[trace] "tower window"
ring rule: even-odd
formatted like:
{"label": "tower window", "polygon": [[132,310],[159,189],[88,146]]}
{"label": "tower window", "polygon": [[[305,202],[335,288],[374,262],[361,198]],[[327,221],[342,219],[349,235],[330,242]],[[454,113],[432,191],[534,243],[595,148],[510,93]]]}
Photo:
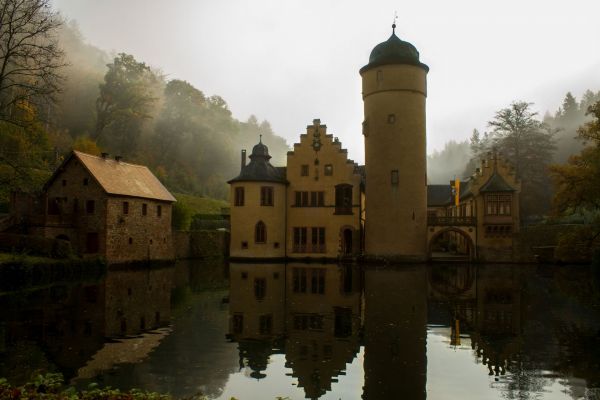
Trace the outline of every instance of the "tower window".
{"label": "tower window", "polygon": [[245,196],[244,187],[237,187],[235,188],[234,201],[234,205],[237,206],[244,206],[244,198]]}
{"label": "tower window", "polygon": [[399,183],[399,174],[398,170],[392,170],[391,173],[391,184],[394,185],[398,185]]}
{"label": "tower window", "polygon": [[306,165],[301,165],[301,176],[309,176],[309,165],[305,164]]}
{"label": "tower window", "polygon": [[377,73],[377,82],[382,82],[383,80],[383,72],[382,70],[378,70]]}
{"label": "tower window", "polygon": [[333,174],[333,165],[331,164],[326,164],[324,168],[324,175],[327,176],[332,176]]}
{"label": "tower window", "polygon": [[266,225],[261,221],[260,221],[256,224],[255,229],[255,242],[258,243],[265,243],[266,241]]}
{"label": "tower window", "polygon": [[263,300],[265,296],[266,292],[266,279],[264,278],[255,278],[254,283],[254,288],[255,298],[258,300]]}
{"label": "tower window", "polygon": [[270,187],[261,187],[261,195],[260,202],[261,206],[273,206],[273,187],[268,186]]}
{"label": "tower window", "polygon": [[394,124],[396,122],[396,118],[395,114],[388,114],[387,120],[388,124]]}

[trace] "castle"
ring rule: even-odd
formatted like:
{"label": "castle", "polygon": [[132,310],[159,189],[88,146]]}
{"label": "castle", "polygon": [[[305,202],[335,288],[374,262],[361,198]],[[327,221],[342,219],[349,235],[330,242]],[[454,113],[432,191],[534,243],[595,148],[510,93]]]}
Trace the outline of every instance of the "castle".
{"label": "castle", "polygon": [[448,185],[428,185],[426,170],[426,107],[428,66],[420,61],[417,49],[412,44],[397,38],[394,25],[389,39],[375,46],[370,55],[368,64],[360,69],[364,109],[363,132],[366,164],[362,167],[349,159],[339,140],[327,132],[327,127],[316,118],[288,154],[286,167],[271,166],[268,147],[260,141],[252,150],[248,164],[243,149],[240,175],[230,180],[231,224],[230,256],[234,259],[328,259],[360,256],[365,259],[407,262],[423,262],[436,256],[469,259],[514,260],[514,235],[519,228],[518,201],[520,186],[510,166],[496,154],[489,154],[472,177],[465,181],[454,180]]}

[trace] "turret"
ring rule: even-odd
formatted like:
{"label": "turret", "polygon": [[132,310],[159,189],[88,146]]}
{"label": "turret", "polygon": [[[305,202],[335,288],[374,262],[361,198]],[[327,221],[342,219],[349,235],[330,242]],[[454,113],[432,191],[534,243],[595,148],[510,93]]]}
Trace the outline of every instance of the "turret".
{"label": "turret", "polygon": [[368,258],[384,258],[401,261],[423,261],[426,257],[427,226],[426,213],[426,193],[426,78],[429,68],[419,60],[419,53],[413,45],[396,37],[394,24],[392,34],[388,40],[377,45],[370,54],[369,63],[361,69],[364,110],[363,132],[365,144],[366,186],[366,207],[365,252]]}

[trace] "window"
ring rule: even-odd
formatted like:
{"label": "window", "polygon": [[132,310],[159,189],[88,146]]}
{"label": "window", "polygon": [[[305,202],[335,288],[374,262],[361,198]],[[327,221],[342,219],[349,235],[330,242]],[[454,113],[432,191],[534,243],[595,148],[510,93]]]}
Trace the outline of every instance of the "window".
{"label": "window", "polygon": [[234,335],[235,334],[239,334],[243,333],[243,314],[234,314],[232,323],[233,327],[232,326]]}
{"label": "window", "polygon": [[147,205],[148,204],[144,203],[142,205],[142,215],[145,216],[147,215]]}
{"label": "window", "polygon": [[352,214],[352,186],[348,184],[342,184],[336,186],[335,192],[336,196],[335,201],[335,214]]}
{"label": "window", "polygon": [[294,227],[293,236],[293,252],[302,253],[306,252],[307,238],[307,227]]}
{"label": "window", "polygon": [[377,73],[377,77],[376,75],[377,82],[382,82],[383,80],[383,72],[382,70],[378,70]]}
{"label": "window", "polygon": [[248,249],[248,242],[246,241],[242,241],[241,244],[241,248],[244,249]]}
{"label": "window", "polygon": [[244,206],[244,200],[245,194],[244,187],[237,187],[235,188],[235,192],[234,205],[237,206]]}
{"label": "window", "polygon": [[86,253],[90,254],[97,253],[98,253],[99,247],[99,236],[97,232],[88,232],[86,236]]}
{"label": "window", "polygon": [[301,176],[309,176],[309,165],[305,164],[306,165],[301,165]]}
{"label": "window", "polygon": [[162,216],[162,207],[161,205],[157,205],[157,217],[161,218],[160,217]]}
{"label": "window", "polygon": [[399,171],[397,170],[392,170],[391,173],[391,184],[394,185],[398,185],[399,183]]}
{"label": "window", "polygon": [[261,193],[260,202],[261,206],[273,206],[274,201],[273,200],[273,187],[268,186],[266,187],[261,187]]}
{"label": "window", "polygon": [[244,281],[245,280],[248,278],[248,273],[246,271],[242,271],[244,272],[241,272],[241,277]]}
{"label": "window", "polygon": [[488,237],[507,237],[511,236],[512,232],[512,226],[510,225],[488,225],[486,226],[485,227],[485,236]]}
{"label": "window", "polygon": [[128,242],[130,245],[133,244],[133,241],[132,237],[129,237]]}
{"label": "window", "polygon": [[272,330],[272,316],[273,315],[270,314],[266,315],[261,315],[259,318],[259,331],[260,335],[271,334]]}
{"label": "window", "polygon": [[58,198],[49,198],[48,201],[48,215],[59,215],[60,213],[60,207],[59,202],[60,204],[60,198],[56,197]]}
{"label": "window", "polygon": [[258,243],[265,243],[266,241],[266,228],[265,224],[261,221],[259,221],[255,226],[255,242]]}
{"label": "window", "polygon": [[485,198],[485,205],[486,215],[504,215],[508,216],[511,215],[511,211],[512,195],[502,195],[488,194]]}
{"label": "window", "polygon": [[255,298],[258,300],[263,300],[265,296],[266,292],[266,279],[264,278],[256,278],[254,281],[254,290]]}
{"label": "window", "polygon": [[351,309],[347,308],[335,307],[334,310],[335,317],[334,318],[334,336],[337,338],[343,338],[348,337],[352,335],[352,314]]}
{"label": "window", "polygon": [[333,165],[331,164],[326,164],[324,167],[324,175],[327,176],[332,176],[333,174]]}
{"label": "window", "polygon": [[311,293],[316,294],[324,294],[325,290],[325,270],[321,268],[312,268],[311,271]]}
{"label": "window", "polygon": [[310,191],[312,192],[304,191],[295,191],[295,207],[324,207],[324,191]]}
{"label": "window", "polygon": [[296,191],[295,194],[295,206],[298,207],[305,207],[309,206],[309,192],[307,191]]}
{"label": "window", "polygon": [[294,316],[294,330],[323,330],[323,316],[318,314],[298,314]]}
{"label": "window", "polygon": [[126,215],[129,213],[129,202],[125,201],[124,203],[123,201],[123,214]]}
{"label": "window", "polygon": [[89,182],[89,179],[88,178],[84,178],[83,180],[83,184],[84,186],[88,186]]}
{"label": "window", "polygon": [[67,182],[64,178],[62,181],[62,185],[63,187],[67,185]]}
{"label": "window", "polygon": [[311,241],[312,247],[311,249],[313,253],[325,253],[325,227],[313,227],[311,230]]}
{"label": "window", "polygon": [[395,114],[388,114],[387,121],[388,124],[394,124],[396,122],[396,118]]}
{"label": "window", "polygon": [[95,212],[95,201],[93,200],[87,200],[86,203],[86,213],[89,214],[94,214]]}
{"label": "window", "polygon": [[293,268],[293,293],[306,293],[307,287],[307,269],[303,268]]}

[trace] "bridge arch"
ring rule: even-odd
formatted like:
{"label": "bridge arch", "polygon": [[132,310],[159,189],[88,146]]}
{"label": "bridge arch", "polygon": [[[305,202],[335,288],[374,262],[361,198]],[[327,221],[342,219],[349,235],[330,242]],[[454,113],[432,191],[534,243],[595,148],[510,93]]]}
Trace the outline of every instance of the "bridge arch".
{"label": "bridge arch", "polygon": [[430,227],[428,241],[428,256],[429,260],[442,259],[448,261],[455,259],[458,260],[466,260],[471,261],[476,259],[476,246],[474,240],[474,229],[450,226],[451,227]]}

